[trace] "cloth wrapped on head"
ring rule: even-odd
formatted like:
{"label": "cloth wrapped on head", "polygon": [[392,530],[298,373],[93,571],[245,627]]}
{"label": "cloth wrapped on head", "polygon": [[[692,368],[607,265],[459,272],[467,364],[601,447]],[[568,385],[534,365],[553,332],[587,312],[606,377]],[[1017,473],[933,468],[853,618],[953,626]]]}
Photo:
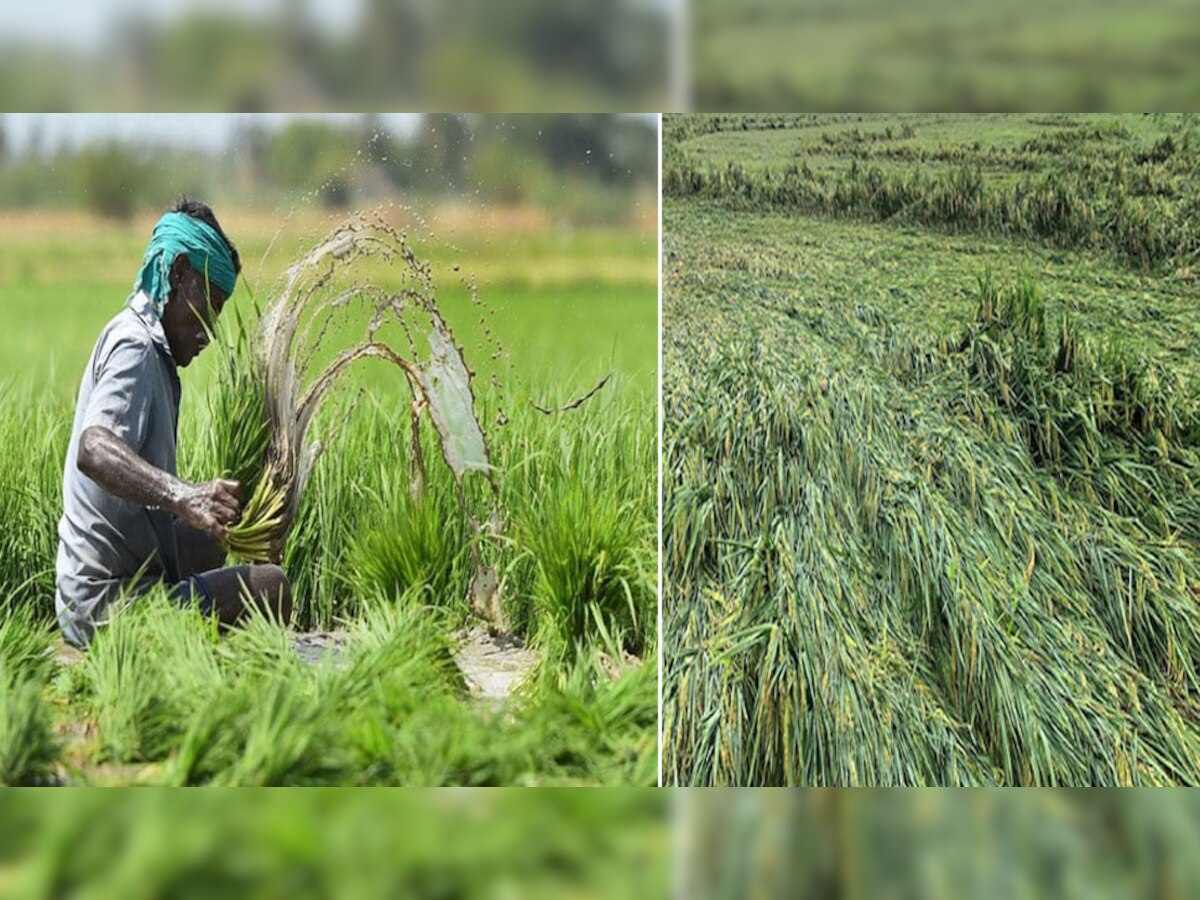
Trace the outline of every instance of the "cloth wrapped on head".
{"label": "cloth wrapped on head", "polygon": [[209,283],[223,291],[227,297],[232,295],[236,282],[236,275],[230,247],[218,232],[201,220],[181,212],[171,212],[164,215],[154,227],[133,292],[143,291],[149,298],[155,315],[161,318],[164,309],[170,298],[171,287],[169,277],[172,265],[178,255],[184,254],[195,271],[207,277]]}

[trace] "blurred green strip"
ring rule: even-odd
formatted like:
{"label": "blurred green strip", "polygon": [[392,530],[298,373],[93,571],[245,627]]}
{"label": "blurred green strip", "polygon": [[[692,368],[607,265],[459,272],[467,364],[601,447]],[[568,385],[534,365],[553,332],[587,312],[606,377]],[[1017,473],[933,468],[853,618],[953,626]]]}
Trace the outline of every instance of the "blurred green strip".
{"label": "blurred green strip", "polygon": [[440,898],[541,897],[663,897],[667,880],[666,795],[656,790],[566,791],[409,791],[302,789],[285,792],[176,792],[154,789],[135,792],[60,791],[51,793],[9,792],[0,808],[0,894],[6,898],[47,897],[107,898],[114,897],[382,898],[403,896]]}
{"label": "blurred green strip", "polygon": [[679,804],[675,895],[693,900],[724,900],[728,898],[854,900],[1049,898],[1060,900],[1123,900],[1192,896],[1200,873],[1200,861],[1193,850],[1200,835],[1200,797],[1193,792],[1109,791],[1043,789],[1012,792],[993,790],[756,790],[683,792]]}

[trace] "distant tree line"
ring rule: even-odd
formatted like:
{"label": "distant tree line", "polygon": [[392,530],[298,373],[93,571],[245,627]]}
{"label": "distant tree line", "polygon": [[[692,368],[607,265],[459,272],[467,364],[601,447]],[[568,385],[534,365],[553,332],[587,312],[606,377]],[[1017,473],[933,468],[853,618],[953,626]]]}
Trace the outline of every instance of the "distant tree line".
{"label": "distant tree line", "polygon": [[365,115],[350,122],[300,117],[277,129],[253,118],[240,126],[222,153],[105,139],[72,149],[47,150],[40,139],[15,153],[0,121],[0,207],[81,206],[106,217],[125,219],[182,191],[261,206],[301,198],[330,209],[372,203],[392,197],[465,195],[482,202],[554,206],[580,196],[613,195],[626,198],[630,191],[654,184],[657,170],[657,139],[653,119],[604,115],[555,116],[425,115],[412,132],[397,133],[379,116]]}
{"label": "distant tree line", "polygon": [[151,16],[139,9],[111,11],[105,16],[107,37],[103,51],[7,40],[0,55],[0,109],[84,111],[124,108],[257,112],[273,109],[397,109],[406,108],[655,110],[665,106],[670,68],[668,0],[473,0],[439,3],[428,0],[361,0],[340,28],[330,28],[325,16],[314,16],[317,0],[285,0],[268,16],[192,2],[179,15]]}

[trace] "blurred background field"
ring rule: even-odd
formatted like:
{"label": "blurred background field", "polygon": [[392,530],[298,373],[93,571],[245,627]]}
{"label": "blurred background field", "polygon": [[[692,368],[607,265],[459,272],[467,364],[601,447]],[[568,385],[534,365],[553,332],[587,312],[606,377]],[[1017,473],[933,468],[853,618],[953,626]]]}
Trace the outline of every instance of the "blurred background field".
{"label": "blurred background field", "polygon": [[50,796],[11,791],[0,812],[0,893],[13,900],[66,895],[99,899],[123,897],[335,897],[502,898],[666,896],[669,864],[666,795],[652,789],[577,793],[560,791],[348,792],[316,789],[269,793],[182,794],[157,790],[112,793],[62,792]]}
{"label": "blurred background field", "polygon": [[1200,102],[1200,71],[1196,55],[1200,31],[1193,4],[1184,0],[1093,2],[1086,0],[1004,0],[997,2],[922,0],[900,4],[876,0],[807,0],[793,4],[775,0],[692,0],[689,6],[690,110],[922,111],[1070,111],[1195,110]]}
{"label": "blurred background field", "polygon": [[[646,286],[655,280],[652,227],[638,222],[631,231],[610,226],[575,227],[548,222],[540,212],[532,223],[514,224],[483,212],[478,222],[463,222],[472,212],[453,208],[434,214],[427,226],[418,225],[409,213],[384,208],[385,219],[410,232],[418,253],[431,259],[445,288],[440,298],[448,319],[481,376],[503,373],[524,384],[559,385],[564,393],[578,387],[584,390],[614,368],[645,386],[655,384],[655,324],[645,319]],[[0,376],[73,395],[95,336],[128,294],[155,217],[141,214],[126,223],[57,209],[0,213],[0,289],[4,295],[4,328],[0,336]],[[340,212],[315,211],[277,218],[213,204],[245,259],[245,283],[233,303],[251,306],[253,294],[267,300],[285,268],[342,219]],[[462,277],[475,278],[491,327],[505,346],[506,357],[496,361],[485,351],[479,310],[473,307]],[[202,384],[213,362],[203,357],[187,372],[189,384]],[[519,222],[526,214],[519,210],[510,215]]]}
{"label": "blurred background field", "polygon": [[[170,117],[0,118],[7,141],[0,167],[0,488],[9,503],[0,585],[7,649],[0,649],[0,690],[11,701],[0,721],[0,782],[111,783],[654,783],[656,760],[656,656],[657,121],[645,116],[510,117],[450,116]],[[469,626],[467,533],[448,468],[431,466],[424,499],[414,501],[408,489],[409,389],[396,369],[368,362],[352,368],[313,429],[326,442],[284,557],[298,597],[297,629],[356,633],[346,651],[354,665],[279,664],[268,628],[242,641],[217,642],[199,625],[134,615],[82,663],[28,664],[53,643],[53,578],[62,466],[79,378],[100,328],[122,307],[156,217],[183,191],[210,201],[246,266],[227,315],[245,314],[275,298],[282,272],[349,215],[376,216],[404,233],[432,272],[438,304],[476,374],[475,398],[499,477],[505,536],[495,550],[508,622],[539,663],[512,697],[498,707],[479,700],[450,657]],[[217,476],[209,395],[223,358],[211,350],[181,374],[180,475],[197,480]],[[363,335],[367,313],[350,310],[326,336],[317,364]],[[355,276],[391,292],[404,288],[399,271],[369,260]],[[539,413],[583,395],[607,376],[606,384],[584,407],[561,414]],[[119,662],[127,642],[164,649]],[[177,668],[173,640],[192,647],[189,665]],[[365,671],[390,688],[366,692]],[[424,457],[439,460],[427,427]],[[365,728],[341,727],[353,703],[355,721]]]}
{"label": "blurred background field", "polygon": [[[654,307],[644,302],[656,280],[656,125],[649,117],[573,116],[466,117],[462,116],[11,116],[0,117],[0,283],[6,327],[0,330],[0,378],[72,397],[95,335],[127,295],[152,224],[175,197],[186,193],[211,203],[241,251],[245,269],[234,303],[248,308],[257,294],[265,303],[285,269],[352,210],[372,213],[405,232],[419,254],[433,265],[444,310],[482,379],[503,373],[515,383],[558,386],[564,395],[616,369],[642,389],[656,382]],[[502,341],[504,356],[493,360],[493,345],[484,350],[484,326]],[[203,386],[211,360],[201,358],[187,381]],[[482,310],[470,304],[470,285],[479,287]]]}
{"label": "blurred background field", "polygon": [[282,792],[179,793],[160,791],[9,793],[0,815],[0,891],[16,900],[61,894],[91,898],[192,896],[394,897],[531,898],[549,897],[802,898],[1050,898],[1122,900],[1184,896],[1196,875],[1192,847],[1200,821],[1196,801],[1188,792],[999,791],[697,790],[352,792],[311,789]]}
{"label": "blurred background field", "polygon": [[1014,792],[982,791],[725,790],[672,792],[676,837],[672,871],[674,897],[719,900],[748,897],[848,900],[919,897],[934,900],[957,898],[1101,898],[1114,900],[1185,895],[1198,874],[1192,846],[1200,826],[1200,807],[1190,792],[1112,792],[1059,789]]}
{"label": "blurred background field", "polygon": [[1200,102],[1200,69],[1195,61],[1199,30],[1191,0],[1047,0],[885,2],[881,0],[607,0],[580,2],[522,0],[500,6],[481,0],[441,4],[409,0],[356,0],[332,5],[300,0],[207,3],[171,0],[150,5],[134,0],[72,0],[50,7],[14,5],[0,13],[0,93],[7,109],[238,111],[372,109],[508,110],[833,111],[1074,111],[1195,110]]}
{"label": "blurred background field", "polygon": [[350,0],[334,4],[297,0],[201,3],[191,0],[146,3],[135,0],[72,0],[49,7],[8,7],[0,15],[0,87],[4,109],[233,111],[367,109],[518,111],[658,110],[668,93],[668,4],[662,0],[605,0],[585,3],[514,0],[501,6],[482,0],[442,4],[408,0]]}

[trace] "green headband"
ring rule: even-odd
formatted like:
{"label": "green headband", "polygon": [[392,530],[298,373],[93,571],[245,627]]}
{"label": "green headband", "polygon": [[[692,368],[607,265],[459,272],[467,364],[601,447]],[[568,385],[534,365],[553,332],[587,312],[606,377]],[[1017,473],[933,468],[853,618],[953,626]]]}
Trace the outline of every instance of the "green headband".
{"label": "green headband", "polygon": [[161,316],[170,295],[169,273],[176,257],[181,253],[185,255],[193,269],[205,276],[228,297],[232,295],[237,280],[229,245],[215,230],[201,220],[180,212],[171,212],[164,215],[155,226],[134,289],[144,291],[149,297],[156,315]]}

